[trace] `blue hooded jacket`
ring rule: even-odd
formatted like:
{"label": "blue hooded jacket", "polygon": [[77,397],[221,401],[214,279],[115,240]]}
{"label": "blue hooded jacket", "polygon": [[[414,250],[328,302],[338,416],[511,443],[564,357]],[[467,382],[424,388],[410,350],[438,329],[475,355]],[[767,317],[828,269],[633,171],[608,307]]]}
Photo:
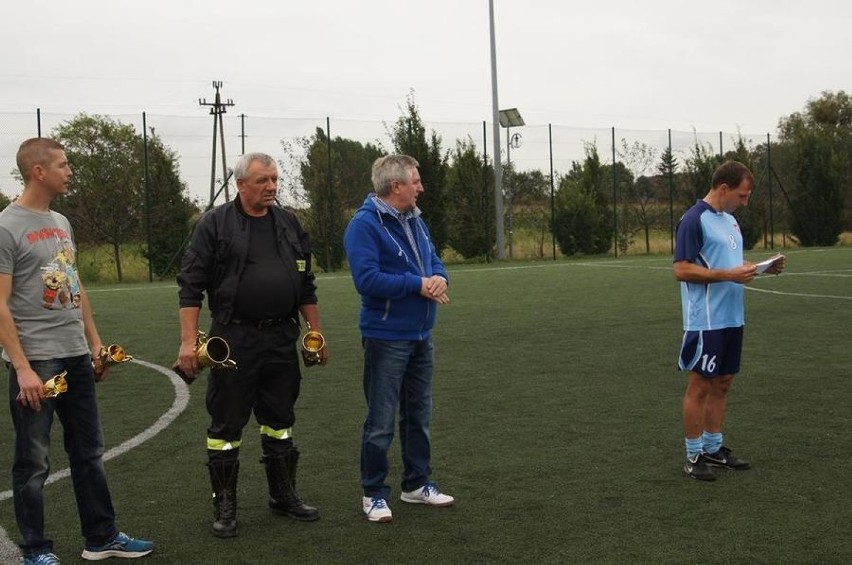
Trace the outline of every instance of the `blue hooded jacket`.
{"label": "blue hooded jacket", "polygon": [[407,220],[414,234],[425,273],[420,271],[417,258],[399,219],[377,208],[370,194],[350,221],[344,236],[344,245],[355,287],[361,297],[360,329],[363,337],[387,340],[423,340],[429,338],[436,319],[438,303],[420,295],[423,277],[438,275],[448,280],[446,269],[437,254],[426,225],[416,209],[414,217]]}

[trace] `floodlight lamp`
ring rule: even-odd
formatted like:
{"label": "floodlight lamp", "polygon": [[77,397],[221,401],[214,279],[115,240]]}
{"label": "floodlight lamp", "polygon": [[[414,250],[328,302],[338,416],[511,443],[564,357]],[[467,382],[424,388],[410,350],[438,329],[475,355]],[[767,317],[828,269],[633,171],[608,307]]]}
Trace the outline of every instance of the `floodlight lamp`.
{"label": "floodlight lamp", "polygon": [[517,108],[510,108],[512,109],[499,110],[499,121],[501,126],[506,128],[524,126],[525,123]]}

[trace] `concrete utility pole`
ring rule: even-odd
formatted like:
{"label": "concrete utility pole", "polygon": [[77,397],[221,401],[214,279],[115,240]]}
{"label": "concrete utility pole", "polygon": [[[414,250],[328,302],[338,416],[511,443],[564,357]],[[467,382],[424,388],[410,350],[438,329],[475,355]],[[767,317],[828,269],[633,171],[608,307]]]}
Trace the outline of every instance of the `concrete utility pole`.
{"label": "concrete utility pole", "polygon": [[230,99],[225,102],[221,101],[219,89],[223,86],[221,81],[215,81],[212,83],[215,90],[215,102],[209,103],[204,99],[199,99],[200,106],[210,106],[210,114],[213,115],[213,138],[210,194],[210,206],[213,206],[213,201],[216,195],[215,188],[216,155],[217,143],[217,129],[218,131],[221,147],[222,164],[224,188],[225,192],[225,201],[229,202],[228,179],[224,138],[224,130],[222,116],[225,113],[228,106],[233,106],[234,102]]}
{"label": "concrete utility pole", "polygon": [[495,184],[494,188],[495,208],[496,255],[497,259],[505,259],[504,241],[503,196],[503,187],[500,134],[497,76],[495,30],[493,0],[489,0],[490,45],[492,84],[492,116],[493,124],[494,168]]}

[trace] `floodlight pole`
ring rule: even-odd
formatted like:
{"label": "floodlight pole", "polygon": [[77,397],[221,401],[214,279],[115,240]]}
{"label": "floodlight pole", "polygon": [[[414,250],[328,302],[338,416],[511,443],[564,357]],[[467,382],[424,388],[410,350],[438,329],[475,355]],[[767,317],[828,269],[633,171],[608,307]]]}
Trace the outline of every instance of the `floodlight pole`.
{"label": "floodlight pole", "polygon": [[503,187],[501,153],[497,76],[494,12],[493,0],[489,0],[490,44],[492,84],[492,111],[494,158],[494,177],[495,181],[494,188],[495,212],[496,252],[496,259],[505,259],[504,244],[503,199]]}
{"label": "floodlight pole", "polygon": [[[512,108],[498,111],[500,125],[506,129],[507,143],[507,169],[511,165],[510,154],[512,144],[516,143],[515,148],[520,147],[520,134],[511,135],[510,131],[512,127],[517,127],[525,125],[525,123],[517,108]],[[513,247],[512,204],[512,184],[507,182],[505,191],[508,210],[508,235],[509,259],[513,258]],[[506,176],[508,179],[508,172]]]}
{"label": "floodlight pole", "polygon": [[511,124],[506,127],[506,147],[507,151],[506,156],[506,173],[504,177],[505,206],[508,210],[507,215],[507,229],[508,255],[509,259],[513,259],[513,233],[512,202],[513,196],[512,192],[511,171]]}

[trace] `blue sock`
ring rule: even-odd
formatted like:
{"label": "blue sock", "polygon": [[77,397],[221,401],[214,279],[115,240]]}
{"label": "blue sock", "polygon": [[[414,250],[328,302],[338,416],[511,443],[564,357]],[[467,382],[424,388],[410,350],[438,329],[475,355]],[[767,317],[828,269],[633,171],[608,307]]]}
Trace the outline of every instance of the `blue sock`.
{"label": "blue sock", "polygon": [[723,444],[723,436],[721,432],[715,433],[710,433],[705,430],[702,435],[701,438],[703,442],[703,452],[710,454],[718,452],[721,448]]}
{"label": "blue sock", "polygon": [[685,438],[686,454],[687,458],[694,461],[696,457],[702,453],[702,437],[700,436],[696,438]]}

